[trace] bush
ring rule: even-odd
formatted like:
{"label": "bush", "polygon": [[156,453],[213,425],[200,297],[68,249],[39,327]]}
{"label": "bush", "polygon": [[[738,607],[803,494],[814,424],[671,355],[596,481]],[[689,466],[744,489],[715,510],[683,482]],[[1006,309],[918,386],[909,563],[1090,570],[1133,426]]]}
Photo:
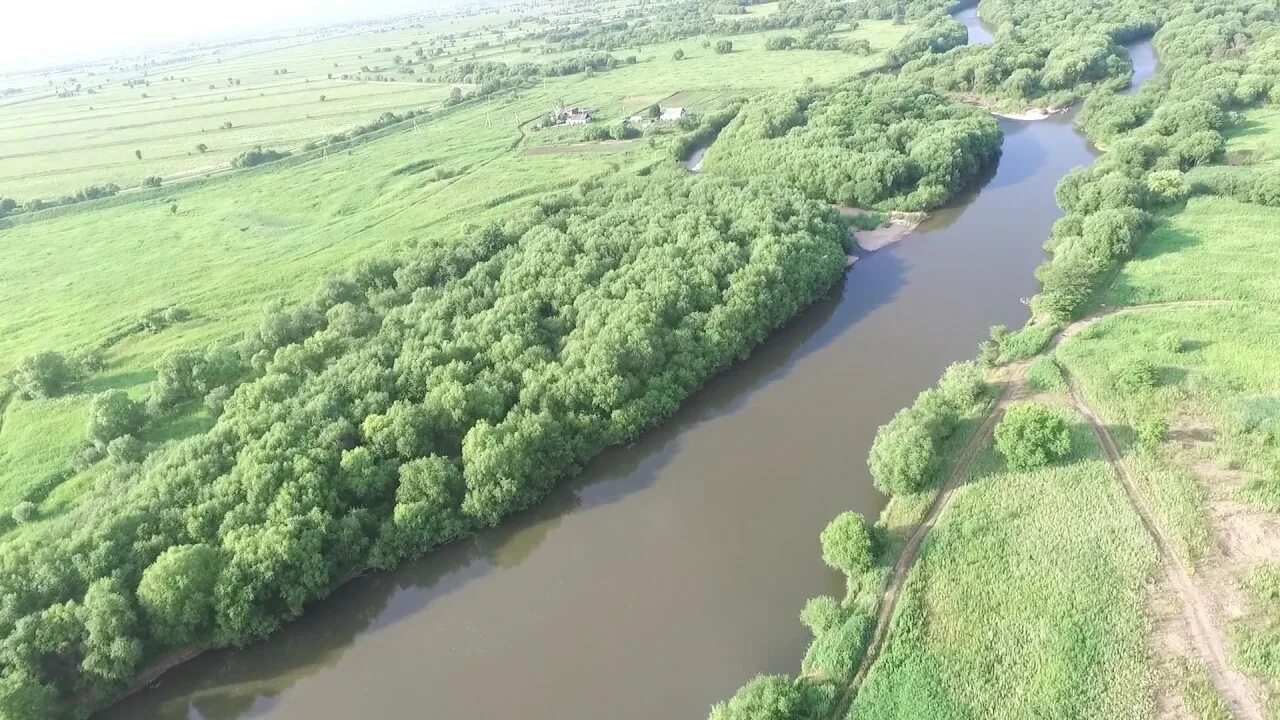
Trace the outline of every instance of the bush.
{"label": "bush", "polygon": [[1179,336],[1175,334],[1168,334],[1161,337],[1158,342],[1158,347],[1165,352],[1172,354],[1181,354],[1185,349],[1185,344],[1183,339]]}
{"label": "bush", "polygon": [[230,398],[233,392],[232,388],[224,385],[214,388],[207,393],[204,399],[205,408],[215,417],[219,416],[223,411],[225,404]]}
{"label": "bush", "polygon": [[938,388],[944,398],[957,410],[962,410],[971,407],[978,399],[986,388],[986,384],[982,370],[972,361],[951,364],[944,372],[938,384]]}
{"label": "bush", "polygon": [[1045,466],[1068,455],[1071,449],[1071,428],[1067,420],[1061,412],[1041,404],[1027,403],[1011,407],[999,423],[995,431],[996,446],[1010,468],[1019,471],[1026,471]]}
{"label": "bush", "polygon": [[871,532],[864,518],[856,513],[847,510],[839,515],[829,523],[820,536],[823,558],[827,565],[843,572],[850,578],[870,568],[873,553]]}
{"label": "bush", "polygon": [[855,611],[850,613],[813,641],[808,649],[802,662],[802,670],[807,677],[848,682],[853,678],[864,655],[872,624],[871,619],[867,614]]}
{"label": "bush", "polygon": [[1280,206],[1280,169],[1268,169],[1259,173],[1254,179],[1248,191],[1248,198],[1250,202],[1275,207]]}
{"label": "bush", "polygon": [[1031,365],[1028,374],[1028,383],[1033,389],[1041,391],[1051,391],[1064,390],[1066,386],[1065,378],[1060,367],[1053,358],[1047,356],[1036,359]]}
{"label": "bush", "polygon": [[1163,443],[1167,436],[1168,430],[1168,422],[1162,417],[1154,416],[1143,419],[1138,425],[1136,431],[1139,444],[1146,449],[1152,449]]}
{"label": "bush", "polygon": [[62,393],[75,377],[71,364],[60,354],[54,352],[45,352],[26,357],[18,362],[13,377],[13,385],[26,399],[40,399],[54,397]]}
{"label": "bush", "polygon": [[123,435],[112,440],[106,447],[106,455],[116,465],[130,464],[140,462],[146,455],[144,443],[133,435]]}
{"label": "bush", "polygon": [[838,602],[830,596],[822,595],[808,600],[800,614],[800,620],[812,633],[816,637],[820,636],[840,622],[842,613]]}
{"label": "bush", "polygon": [[1169,204],[1181,202],[1190,195],[1190,186],[1184,174],[1177,170],[1163,170],[1150,173],[1147,177],[1147,186],[1149,197],[1158,204]]}
{"label": "bush", "polygon": [[714,46],[714,51],[718,54],[728,54],[732,52],[733,48],[733,42],[727,39],[723,39],[716,42]]}
{"label": "bush", "polygon": [[934,470],[936,459],[933,438],[926,428],[902,411],[891,422],[878,429],[867,461],[876,486],[882,492],[889,495],[915,492],[921,489]]}
{"label": "bush", "polygon": [[1144,358],[1137,358],[1121,364],[1115,373],[1113,382],[1117,389],[1124,392],[1135,392],[1154,387],[1156,383],[1156,370],[1153,364]]}
{"label": "bush", "polygon": [[280,151],[273,149],[265,149],[260,146],[258,146],[253,149],[239,154],[230,161],[233,168],[247,168],[279,160],[290,155],[285,151]]}
{"label": "bush", "polygon": [[142,426],[145,418],[141,405],[130,399],[123,390],[111,390],[94,396],[90,402],[87,436],[90,441],[100,447],[105,447],[112,441],[122,436],[136,433]]}
{"label": "bush", "polygon": [[794,681],[783,675],[760,675],[746,684],[727,702],[718,703],[712,707],[709,720],[802,720],[813,716],[813,708],[803,689]]}
{"label": "bush", "polygon": [[21,524],[28,522],[35,517],[37,510],[37,506],[32,501],[21,501],[13,509],[11,514],[12,518],[16,523]]}

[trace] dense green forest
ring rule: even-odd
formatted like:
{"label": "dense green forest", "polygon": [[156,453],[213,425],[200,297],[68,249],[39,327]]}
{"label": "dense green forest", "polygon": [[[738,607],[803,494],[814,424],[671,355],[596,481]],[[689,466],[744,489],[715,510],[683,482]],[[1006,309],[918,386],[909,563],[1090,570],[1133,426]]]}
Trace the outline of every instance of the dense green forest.
{"label": "dense green forest", "polygon": [[721,133],[707,155],[703,168],[708,173],[740,178],[770,176],[781,183],[801,188],[811,198],[857,207],[899,210],[931,209],[945,203],[997,160],[1002,136],[996,121],[984,112],[955,103],[925,86],[889,77],[877,76],[846,81],[837,87],[773,95],[752,100]]}
{"label": "dense green forest", "polygon": [[[211,430],[141,459],[124,447],[111,452],[111,467],[77,510],[0,545],[0,715],[7,719],[48,718],[122,690],[147,662],[179,648],[237,642],[269,632],[350,575],[367,567],[388,567],[526,506],[603,447],[626,440],[670,414],[685,396],[827,290],[842,273],[848,235],[829,208],[775,185],[690,177],[673,169],[641,177],[583,184],[572,193],[543,199],[529,216],[473,230],[457,243],[427,244],[401,257],[372,260],[323,284],[307,304],[272,312],[238,345],[165,357],[150,411],[203,401],[221,413]],[[121,394],[94,403],[93,440],[112,448],[142,421],[141,409]]]}

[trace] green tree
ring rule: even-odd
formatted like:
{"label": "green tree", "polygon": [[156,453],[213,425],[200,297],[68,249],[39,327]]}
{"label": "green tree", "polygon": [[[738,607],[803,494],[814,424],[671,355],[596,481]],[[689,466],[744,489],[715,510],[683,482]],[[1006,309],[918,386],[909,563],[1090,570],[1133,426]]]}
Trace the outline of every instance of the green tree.
{"label": "green tree", "polygon": [[709,720],[803,720],[810,715],[804,695],[791,679],[780,675],[759,675],[744,686],[728,701],[716,704],[712,709]]}
{"label": "green tree", "polygon": [[220,554],[215,548],[203,544],[174,546],[162,553],[143,573],[137,592],[138,600],[144,616],[148,619],[151,634],[161,646],[174,647],[185,644],[213,622],[214,590],[222,565]]}
{"label": "green tree", "polygon": [[206,143],[198,143],[195,147],[198,152],[202,154],[206,153],[209,149]]}
{"label": "green tree", "polygon": [[30,501],[22,501],[13,507],[11,515],[12,519],[19,525],[27,523],[34,518],[37,512],[37,507],[35,503]]}
{"label": "green tree", "polygon": [[140,149],[136,149],[134,152],[136,159],[141,160],[142,158],[142,152]]}
{"label": "green tree", "polygon": [[727,39],[723,39],[716,42],[714,46],[714,51],[718,54],[730,54],[733,50],[733,42]]}
{"label": "green tree", "polygon": [[133,434],[140,430],[144,421],[144,414],[142,406],[129,398],[125,392],[120,390],[111,390],[95,395],[90,402],[87,434],[89,440],[99,447],[104,448],[114,440],[123,436]]}
{"label": "green tree", "polygon": [[1017,471],[1026,471],[1045,466],[1052,462],[1066,457],[1071,451],[1071,426],[1062,412],[1039,403],[1025,403],[1009,408],[995,430],[996,447],[1011,468]]}
{"label": "green tree", "polygon": [[877,488],[889,495],[915,492],[921,489],[935,468],[935,451],[933,439],[929,431],[914,418],[900,412],[891,422],[879,428],[873,442],[868,461],[869,468]]}
{"label": "green tree", "polygon": [[800,620],[812,633],[816,637],[823,634],[840,622],[842,613],[838,602],[830,596],[823,595],[812,598],[807,601],[800,614]]}
{"label": "green tree", "polygon": [[26,357],[19,361],[14,371],[13,380],[14,387],[25,397],[30,399],[49,398],[61,394],[74,378],[73,368],[63,355],[55,352],[45,352]]}
{"label": "green tree", "polygon": [[678,61],[685,59],[685,54],[683,49],[677,48],[673,54],[673,60]]}
{"label": "green tree", "polygon": [[857,576],[871,566],[873,549],[871,533],[864,518],[855,512],[847,511],[840,514],[827,525],[820,537],[823,558],[827,565],[843,572],[849,577]]}
{"label": "green tree", "polygon": [[81,666],[84,671],[113,685],[123,685],[131,679],[142,653],[142,644],[137,638],[137,617],[131,600],[123,591],[118,582],[112,579],[101,579],[91,584],[87,590],[81,610],[85,629],[87,634]]}

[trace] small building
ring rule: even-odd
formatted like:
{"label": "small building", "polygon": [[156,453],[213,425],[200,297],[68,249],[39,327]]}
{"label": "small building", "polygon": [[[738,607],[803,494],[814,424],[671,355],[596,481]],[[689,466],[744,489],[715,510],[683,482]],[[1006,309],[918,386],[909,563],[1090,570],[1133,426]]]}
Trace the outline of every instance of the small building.
{"label": "small building", "polygon": [[673,122],[681,120],[685,115],[685,109],[678,107],[667,107],[665,108],[661,108],[660,120],[666,122]]}
{"label": "small building", "polygon": [[575,106],[573,107],[557,107],[551,113],[551,123],[554,125],[581,125],[589,123],[593,120],[593,115],[590,109]]}

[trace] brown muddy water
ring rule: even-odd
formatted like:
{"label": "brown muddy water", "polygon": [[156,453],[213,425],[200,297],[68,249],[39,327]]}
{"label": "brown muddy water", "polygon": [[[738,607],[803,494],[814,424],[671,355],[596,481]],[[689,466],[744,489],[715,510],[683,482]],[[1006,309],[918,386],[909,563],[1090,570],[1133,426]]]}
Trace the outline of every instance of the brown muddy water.
{"label": "brown muddy water", "polygon": [[947,363],[971,357],[991,324],[1021,325],[1028,313],[1018,300],[1035,292],[1033,274],[1057,211],[1052,189],[1064,174],[1094,157],[1068,115],[1033,123],[1002,121],[1006,137],[998,169],[957,206],[939,212],[900,244],[863,256],[828,296],[769,339],[749,359],[708,383],[672,420],[628,446],[608,450],[531,512],[399,569],[354,580],[271,638],[248,647],[207,653],[98,717],[102,720],[347,720],[351,718],[516,718],[540,720],[698,719],[757,672],[795,672],[809,638],[796,617],[807,597],[842,591],[841,583],[820,561],[817,535],[836,513],[850,508],[874,519],[885,502],[872,486],[864,461],[876,428],[936,379]]}

